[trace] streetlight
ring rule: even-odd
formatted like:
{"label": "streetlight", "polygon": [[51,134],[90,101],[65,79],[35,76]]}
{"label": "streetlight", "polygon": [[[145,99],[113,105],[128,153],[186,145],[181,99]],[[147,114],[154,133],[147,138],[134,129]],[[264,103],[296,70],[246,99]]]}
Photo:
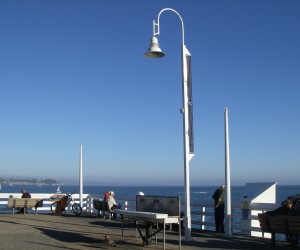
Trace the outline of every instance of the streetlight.
{"label": "streetlight", "polygon": [[193,126],[192,92],[191,63],[191,55],[187,49],[184,43],[184,26],[183,21],[181,17],[178,12],[173,9],[169,8],[164,8],[158,13],[157,23],[153,19],[153,35],[150,41],[150,45],[148,51],[144,55],[149,58],[160,58],[165,55],[162,51],[159,46],[158,40],[156,36],[160,35],[160,15],[165,11],[170,11],[176,14],[179,18],[181,22],[182,30],[182,86],[182,106],[180,110],[183,115],[183,128],[184,150],[184,174],[185,196],[185,216],[184,220],[185,226],[185,240],[190,242],[191,236],[191,222],[190,199],[190,194],[189,161],[193,158],[194,154]]}

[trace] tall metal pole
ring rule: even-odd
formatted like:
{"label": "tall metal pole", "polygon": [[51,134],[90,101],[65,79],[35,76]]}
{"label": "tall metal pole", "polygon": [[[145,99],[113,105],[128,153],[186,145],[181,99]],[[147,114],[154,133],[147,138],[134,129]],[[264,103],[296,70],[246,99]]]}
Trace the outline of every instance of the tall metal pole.
{"label": "tall metal pole", "polygon": [[230,173],[230,162],[229,143],[229,136],[228,117],[228,108],[226,107],[224,108],[225,124],[225,176],[226,196],[226,205],[225,224],[225,236],[231,236],[232,234],[232,224],[231,205],[231,192]]}
{"label": "tall metal pole", "polygon": [[153,29],[152,46],[145,54],[148,57],[154,58],[158,58],[164,56],[164,54],[158,47],[156,35],[160,35],[160,15],[165,11],[170,11],[176,14],[179,18],[181,22],[182,32],[182,46],[181,50],[182,70],[182,104],[181,111],[183,115],[183,124],[184,158],[184,175],[185,197],[185,214],[184,218],[185,226],[185,240],[190,242],[191,238],[191,221],[190,198],[190,168],[189,164],[194,155],[193,127],[192,93],[191,72],[191,55],[187,49],[184,42],[184,26],[182,18],[176,10],[169,8],[165,8],[160,11],[158,15],[157,22],[153,21]]}
{"label": "tall metal pole", "polygon": [[79,168],[79,184],[80,190],[79,194],[80,206],[83,207],[83,175],[82,171],[83,173],[82,158],[82,144],[80,144],[80,153]]}

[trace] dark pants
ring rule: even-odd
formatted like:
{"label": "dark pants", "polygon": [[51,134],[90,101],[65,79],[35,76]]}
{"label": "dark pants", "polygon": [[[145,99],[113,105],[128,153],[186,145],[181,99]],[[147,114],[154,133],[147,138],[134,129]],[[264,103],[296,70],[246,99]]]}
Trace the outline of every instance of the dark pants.
{"label": "dark pants", "polygon": [[[19,212],[17,213],[22,214],[23,214],[25,209],[26,208],[21,208]],[[27,214],[27,209],[26,212]]]}
{"label": "dark pants", "polygon": [[221,206],[215,207],[215,220],[216,232],[219,232],[224,233],[224,220],[225,216],[224,209],[224,205],[219,205]]}
{"label": "dark pants", "polygon": [[113,207],[111,209],[113,214],[113,218],[117,219],[117,214],[112,211],[115,209],[121,209],[122,205],[118,204],[119,205],[113,205]]}

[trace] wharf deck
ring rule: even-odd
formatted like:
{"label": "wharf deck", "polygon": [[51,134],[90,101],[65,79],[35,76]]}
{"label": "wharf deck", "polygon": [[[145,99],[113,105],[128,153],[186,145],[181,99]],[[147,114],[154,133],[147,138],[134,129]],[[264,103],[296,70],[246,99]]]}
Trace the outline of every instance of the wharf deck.
{"label": "wharf deck", "polygon": [[[143,250],[152,249],[163,249],[162,235],[158,234],[158,243],[143,247],[141,238],[136,238],[136,233],[135,228],[128,226],[124,233],[124,239],[122,240],[121,221],[108,220],[94,216],[76,216],[72,214],[65,214],[61,216],[56,216],[48,214],[14,214],[0,214],[0,249],[10,250],[15,249],[31,250],[50,249],[109,249],[104,240],[105,236],[109,235],[111,240],[115,241],[116,247],[109,248],[114,250],[125,249],[139,249]],[[273,249],[269,239],[265,239],[236,235],[228,238],[210,231],[192,231],[192,240],[188,242],[182,241],[182,249],[186,250],[199,249],[207,250],[222,249]],[[167,231],[166,236],[166,249],[178,249],[178,232]],[[278,242],[275,249],[290,249],[290,246],[285,242]]]}

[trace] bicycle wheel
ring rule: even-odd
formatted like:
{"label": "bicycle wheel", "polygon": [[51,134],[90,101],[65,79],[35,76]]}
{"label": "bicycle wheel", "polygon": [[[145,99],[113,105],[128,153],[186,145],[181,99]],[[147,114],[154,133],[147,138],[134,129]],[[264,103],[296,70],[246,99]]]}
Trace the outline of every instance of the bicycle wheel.
{"label": "bicycle wheel", "polygon": [[52,203],[51,206],[51,212],[54,214],[56,210],[57,205],[56,201],[55,203]]}
{"label": "bicycle wheel", "polygon": [[82,214],[82,210],[81,206],[77,203],[74,203],[72,206],[72,210],[74,214],[78,216]]}

